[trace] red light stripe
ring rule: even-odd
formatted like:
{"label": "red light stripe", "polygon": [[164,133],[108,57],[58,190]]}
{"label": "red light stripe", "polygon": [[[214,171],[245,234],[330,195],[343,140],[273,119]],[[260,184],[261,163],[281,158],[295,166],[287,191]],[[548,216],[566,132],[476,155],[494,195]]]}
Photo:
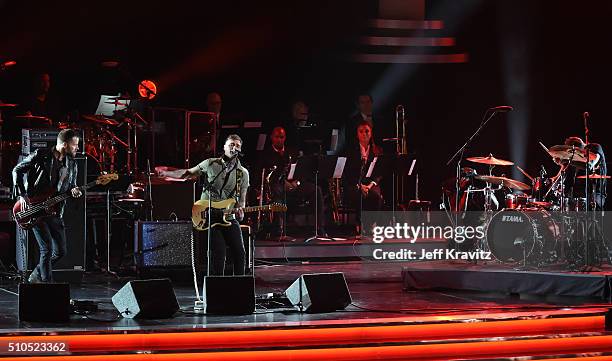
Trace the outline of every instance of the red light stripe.
{"label": "red light stripe", "polygon": [[[141,360],[152,361],[183,360],[187,361],[198,360],[245,360],[278,361],[343,360],[350,361],[379,359],[392,360],[427,360],[464,357],[492,357],[567,354],[593,352],[607,352],[612,351],[612,336],[595,336],[589,337],[532,340],[462,343],[400,346],[361,347],[349,348],[332,348],[285,350],[249,351],[197,353],[107,355],[81,356],[55,356],[33,357],[27,358],[32,361],[52,361],[69,359],[71,361],[137,361]],[[7,361],[18,361],[24,358],[6,358]]]}
{"label": "red light stripe", "polygon": [[455,39],[451,37],[442,37],[438,38],[434,37],[393,37],[371,36],[361,37],[360,41],[362,44],[376,46],[413,46],[418,47],[441,46],[455,46]]}
{"label": "red light stripe", "polygon": [[423,21],[413,20],[400,20],[382,19],[370,19],[368,22],[369,27],[373,28],[394,29],[417,29],[438,30],[443,29],[444,25],[442,21],[438,20],[427,20]]}
{"label": "red light stripe", "polygon": [[468,61],[468,57],[467,54],[439,54],[435,55],[423,54],[356,54],[352,56],[352,61],[360,63],[404,63],[402,64],[415,63],[464,63]]}
{"label": "red light stripe", "polygon": [[464,323],[380,326],[365,327],[303,328],[239,331],[224,331],[128,334],[68,335],[7,337],[0,337],[0,344],[10,341],[29,342],[68,342],[70,352],[101,352],[151,350],[179,350],[183,349],[196,350],[235,348],[294,347],[302,347],[328,345],[353,345],[388,342],[412,342],[426,340],[493,337],[557,333],[559,332],[600,331],[604,329],[604,316],[581,317]]}

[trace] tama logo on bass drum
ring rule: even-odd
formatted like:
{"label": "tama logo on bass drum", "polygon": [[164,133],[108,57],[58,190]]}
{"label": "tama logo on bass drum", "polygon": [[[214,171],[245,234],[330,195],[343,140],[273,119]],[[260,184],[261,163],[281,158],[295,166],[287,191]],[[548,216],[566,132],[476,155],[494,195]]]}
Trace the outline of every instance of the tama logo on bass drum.
{"label": "tama logo on bass drum", "polygon": [[519,215],[505,215],[503,216],[502,217],[502,222],[523,223],[523,218]]}

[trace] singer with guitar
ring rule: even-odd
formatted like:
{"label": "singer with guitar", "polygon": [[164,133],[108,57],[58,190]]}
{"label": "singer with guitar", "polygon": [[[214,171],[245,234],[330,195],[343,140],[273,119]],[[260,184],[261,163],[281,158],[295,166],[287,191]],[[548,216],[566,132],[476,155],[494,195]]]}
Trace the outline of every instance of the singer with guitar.
{"label": "singer with guitar", "polygon": [[[70,191],[73,197],[79,197],[83,194],[80,189],[76,187],[77,175],[77,164],[74,158],[79,148],[79,137],[73,129],[64,129],[58,135],[56,145],[48,149],[39,149],[26,157],[14,167],[12,173],[15,198],[20,197],[20,202],[25,206],[31,199],[46,198],[55,194]],[[32,227],[33,232],[38,243],[40,255],[39,262],[29,278],[29,283],[53,282],[52,267],[67,251],[65,228],[63,220],[63,213],[65,202],[59,202],[53,210],[49,209],[44,217],[40,217]],[[27,189],[24,183],[24,175],[27,180]]]}
{"label": "singer with guitar", "polygon": [[247,192],[249,185],[249,171],[242,166],[238,158],[242,144],[242,140],[236,133],[227,137],[224,144],[224,155],[219,158],[210,158],[203,161],[196,166],[189,169],[182,169],[170,171],[164,170],[159,171],[161,176],[176,178],[196,178],[202,176],[204,185],[204,189],[201,196],[201,201],[211,199],[213,203],[233,199],[237,199],[237,207],[229,214],[225,216],[225,220],[229,221],[230,225],[217,225],[212,227],[211,234],[211,262],[212,266],[211,275],[224,275],[226,245],[228,245],[233,257],[235,275],[244,275],[246,256],[240,227],[238,222],[243,219]]}

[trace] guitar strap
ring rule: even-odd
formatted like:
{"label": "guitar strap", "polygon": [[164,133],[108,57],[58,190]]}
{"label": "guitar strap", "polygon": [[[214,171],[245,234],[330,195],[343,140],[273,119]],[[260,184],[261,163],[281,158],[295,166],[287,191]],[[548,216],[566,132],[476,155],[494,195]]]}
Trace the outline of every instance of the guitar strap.
{"label": "guitar strap", "polygon": [[[239,201],[240,194],[240,190],[242,177],[242,170],[238,168],[238,164],[237,162],[235,166],[236,176],[236,183],[235,187],[232,191],[228,196],[228,198],[233,198],[235,193],[237,196],[237,201]],[[230,174],[231,176],[231,171],[226,174],[226,175],[222,186],[219,192],[219,195],[221,195],[223,190],[227,184]]]}

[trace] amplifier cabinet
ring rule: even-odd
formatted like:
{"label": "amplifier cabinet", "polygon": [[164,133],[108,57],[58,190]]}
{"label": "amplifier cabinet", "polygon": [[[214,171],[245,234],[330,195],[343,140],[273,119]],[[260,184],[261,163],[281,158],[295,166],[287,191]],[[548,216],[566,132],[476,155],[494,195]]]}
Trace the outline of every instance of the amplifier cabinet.
{"label": "amplifier cabinet", "polygon": [[[164,221],[150,222],[136,221],[134,229],[135,234],[134,241],[134,254],[136,265],[141,268],[154,267],[161,267],[176,268],[191,267],[191,255],[192,225],[192,221],[176,221],[178,222]],[[198,249],[194,241],[194,251],[198,256]]]}

